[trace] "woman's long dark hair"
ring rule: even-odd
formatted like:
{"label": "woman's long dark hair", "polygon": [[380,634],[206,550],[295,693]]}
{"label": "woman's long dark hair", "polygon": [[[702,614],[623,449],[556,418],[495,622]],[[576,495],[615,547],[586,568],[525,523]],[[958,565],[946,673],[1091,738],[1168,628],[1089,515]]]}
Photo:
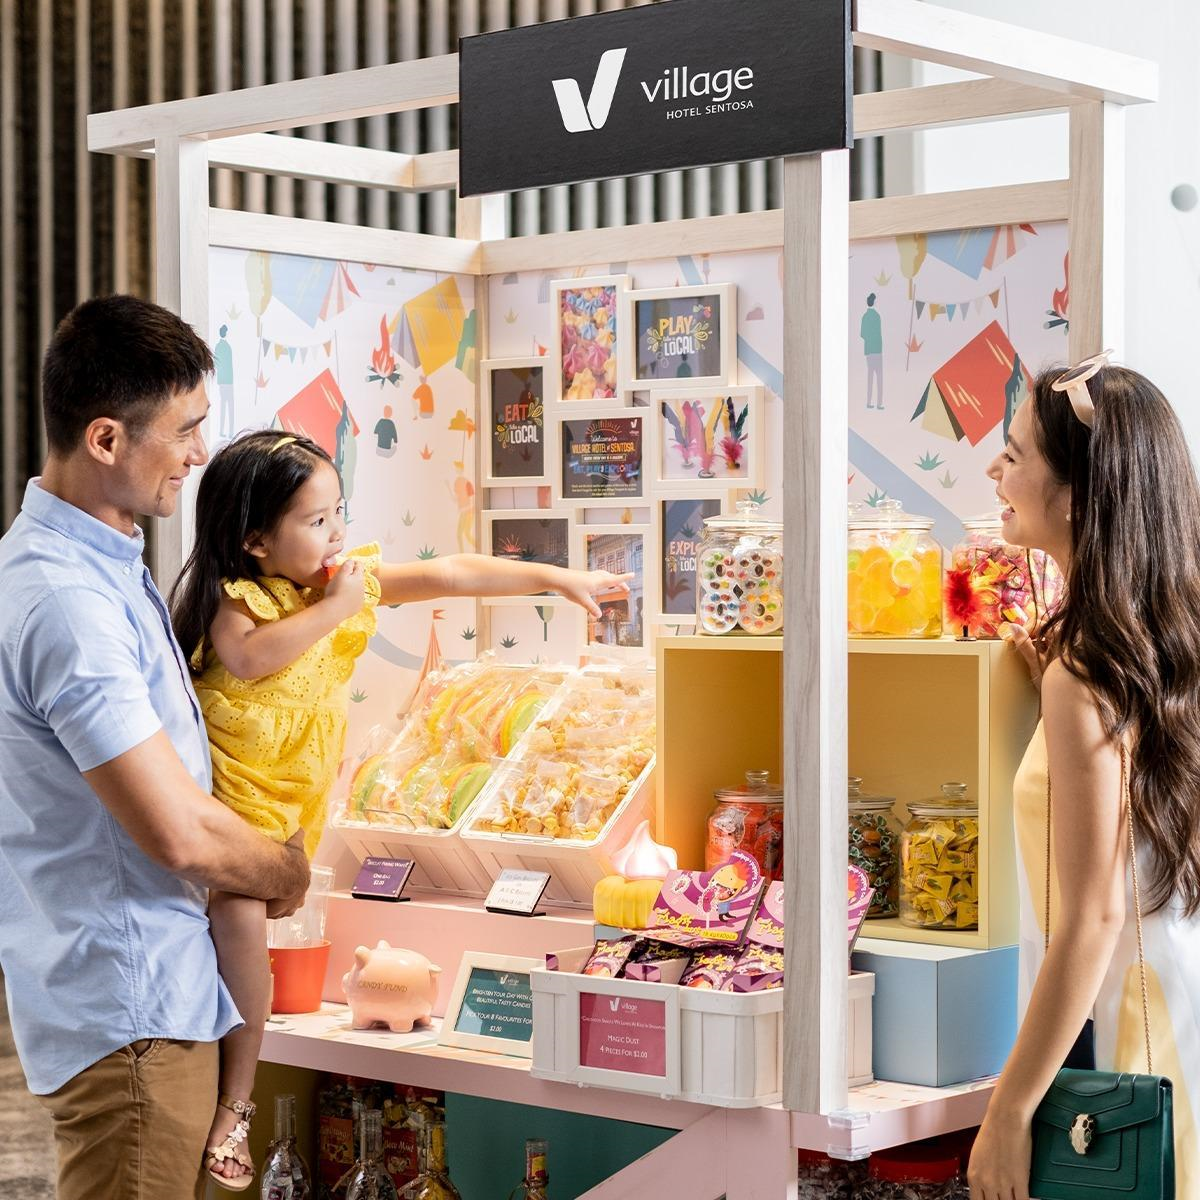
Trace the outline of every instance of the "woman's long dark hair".
{"label": "woman's long dark hair", "polygon": [[1091,431],[1075,415],[1066,396],[1049,388],[1062,370],[1045,371],[1035,382],[1032,405],[1037,446],[1059,483],[1069,486],[1072,545],[1064,602],[1044,627],[1047,650],[1096,695],[1106,732],[1113,740],[1132,734],[1131,798],[1139,843],[1151,847],[1154,867],[1149,896],[1153,909],[1177,900],[1190,917],[1200,910],[1200,489],[1181,425],[1163,394],[1141,374],[1121,367],[1105,367],[1087,383],[1096,411]]}
{"label": "woman's long dark hair", "polygon": [[332,464],[331,458],[319,445],[305,437],[282,434],[277,429],[247,433],[222,447],[206,466],[197,489],[194,544],[187,561],[170,594],[170,610],[175,633],[184,653],[190,655],[204,638],[218,609],[224,579],[253,578],[260,574],[259,561],[246,551],[247,543],[274,530],[290,506],[297,490],[310,478],[320,460]]}

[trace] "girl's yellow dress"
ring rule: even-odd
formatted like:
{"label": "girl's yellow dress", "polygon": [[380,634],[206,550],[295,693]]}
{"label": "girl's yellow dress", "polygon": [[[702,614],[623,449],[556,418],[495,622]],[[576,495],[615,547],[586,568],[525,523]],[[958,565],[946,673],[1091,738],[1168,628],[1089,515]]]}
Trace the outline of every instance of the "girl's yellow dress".
{"label": "girl's yellow dress", "polygon": [[[285,842],[302,826],[306,854],[313,856],[324,830],[328,794],[335,781],[344,746],[348,716],[348,685],[354,666],[376,628],[376,608],[381,594],[377,574],[380,564],[380,546],[373,543],[347,552],[364,563],[366,605],[283,669],[255,680],[241,680],[226,670],[207,639],[193,653],[190,666],[200,673],[194,688],[206,722],[212,758],[214,795],[271,839]],[[224,581],[225,593],[244,602],[258,625],[283,619],[322,599],[322,591],[299,587],[284,577]]]}

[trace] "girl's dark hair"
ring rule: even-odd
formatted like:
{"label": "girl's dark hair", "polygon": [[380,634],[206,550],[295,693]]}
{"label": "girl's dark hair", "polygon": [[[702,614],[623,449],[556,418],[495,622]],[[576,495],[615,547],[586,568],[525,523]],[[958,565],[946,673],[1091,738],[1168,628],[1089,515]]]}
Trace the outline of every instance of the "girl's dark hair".
{"label": "girl's dark hair", "polygon": [[1145,376],[1122,367],[1105,367],[1087,383],[1096,411],[1091,431],[1076,417],[1066,396],[1049,388],[1062,369],[1043,372],[1035,382],[1032,407],[1037,446],[1059,483],[1069,486],[1072,546],[1064,601],[1044,627],[1047,649],[1096,695],[1105,729],[1113,740],[1131,734],[1131,800],[1139,843],[1150,846],[1154,867],[1149,895],[1153,909],[1178,900],[1189,917],[1200,910],[1200,488],[1182,429],[1165,396]]}
{"label": "girl's dark hair", "polygon": [[259,561],[245,550],[246,543],[275,530],[297,492],[312,475],[319,461],[333,464],[329,454],[309,438],[284,434],[275,429],[246,433],[222,447],[206,466],[197,489],[194,543],[190,554],[170,593],[170,608],[175,634],[185,654],[190,655],[206,634],[218,609],[224,579],[253,578],[260,574]]}

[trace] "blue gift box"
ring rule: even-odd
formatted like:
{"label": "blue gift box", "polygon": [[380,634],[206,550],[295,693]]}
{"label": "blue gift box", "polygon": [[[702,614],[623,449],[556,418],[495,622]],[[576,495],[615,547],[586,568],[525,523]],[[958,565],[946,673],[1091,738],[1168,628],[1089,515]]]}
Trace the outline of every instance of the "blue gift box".
{"label": "blue gift box", "polygon": [[877,1079],[926,1086],[947,1086],[1000,1073],[1014,1042],[1017,1028],[1018,951],[1015,946],[978,951],[866,938],[859,940],[853,958],[854,969],[875,973],[876,982],[873,1010],[873,1072]]}

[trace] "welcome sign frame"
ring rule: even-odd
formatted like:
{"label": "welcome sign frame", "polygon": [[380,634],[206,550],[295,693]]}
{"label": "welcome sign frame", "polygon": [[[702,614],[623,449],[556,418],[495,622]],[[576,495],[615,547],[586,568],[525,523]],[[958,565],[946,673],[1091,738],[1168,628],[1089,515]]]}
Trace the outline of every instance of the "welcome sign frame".
{"label": "welcome sign frame", "polygon": [[[329,257],[483,276],[600,262],[621,263],[658,255],[782,247],[784,268],[785,459],[795,464],[783,491],[785,552],[791,565],[784,644],[783,697],[787,859],[808,864],[787,893],[789,976],[784,998],[784,1113],[700,1114],[682,1133],[587,1193],[587,1200],[613,1200],[642,1194],[668,1165],[677,1190],[704,1200],[776,1194],[795,1178],[795,1146],[884,1145],[934,1127],[880,1111],[847,1113],[845,1062],[844,822],[846,759],[845,528],[848,245],[851,239],[1009,223],[1067,219],[1072,281],[1070,359],[1123,343],[1123,108],[1157,98],[1157,67],[1133,57],[909,0],[856,0],[853,44],[974,72],[985,78],[853,97],[855,137],[1054,112],[1069,116],[1069,176],[1062,180],[850,203],[845,149],[784,160],[782,210],[509,239],[498,197],[459,198],[455,237],[448,238],[209,208],[207,181],[211,166],[410,192],[456,186],[456,152],[408,155],[273,136],[278,131],[455,103],[459,94],[459,59],[454,54],[96,115],[87,122],[91,150],[155,159],[156,296],[208,338],[208,254],[211,246],[309,254],[316,245]],[[934,1094],[920,1111],[944,1129],[977,1122],[987,1091],[962,1096]],[[159,522],[153,566],[160,588],[169,586],[184,560],[183,521]]]}

